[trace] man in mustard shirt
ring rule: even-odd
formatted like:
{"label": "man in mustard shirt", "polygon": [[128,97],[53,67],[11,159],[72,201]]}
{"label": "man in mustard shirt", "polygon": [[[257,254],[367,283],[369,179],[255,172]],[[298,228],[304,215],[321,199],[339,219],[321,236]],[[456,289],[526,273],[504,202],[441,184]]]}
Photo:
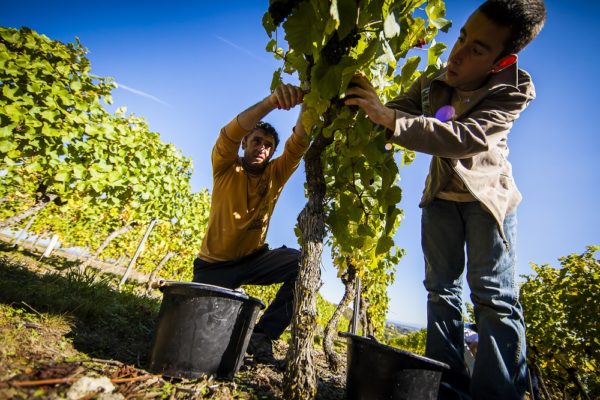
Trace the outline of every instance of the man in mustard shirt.
{"label": "man in mustard shirt", "polygon": [[[248,353],[252,354],[257,362],[282,366],[273,356],[272,341],[278,339],[291,321],[293,309],[293,292],[299,266],[300,251],[285,247],[270,249],[265,241],[270,220],[276,203],[285,183],[298,166],[308,146],[308,140],[299,116],[292,134],[286,142],[282,155],[271,160],[279,142],[278,134],[272,126],[260,120],[275,109],[289,110],[303,101],[303,90],[291,85],[281,85],[270,95],[244,111],[222,128],[212,152],[213,188],[208,226],[198,257],[194,262],[194,282],[216,285],[233,289],[245,284],[260,285],[284,283],[256,326],[248,347]],[[243,156],[237,156],[241,145]]]}

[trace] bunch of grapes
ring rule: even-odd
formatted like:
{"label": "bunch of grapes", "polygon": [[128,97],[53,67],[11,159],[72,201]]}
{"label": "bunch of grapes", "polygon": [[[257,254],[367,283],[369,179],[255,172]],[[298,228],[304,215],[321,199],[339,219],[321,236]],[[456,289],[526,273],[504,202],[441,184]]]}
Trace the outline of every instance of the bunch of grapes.
{"label": "bunch of grapes", "polygon": [[280,25],[292,12],[295,7],[304,0],[276,0],[271,2],[269,6],[268,11],[276,26]]}
{"label": "bunch of grapes", "polygon": [[[352,95],[344,95],[343,97],[337,96],[333,97],[330,101],[331,101],[331,103],[334,107],[341,108],[346,106],[345,101],[352,98],[356,97],[358,96]],[[351,106],[347,106],[351,111],[355,113],[358,112],[359,108],[358,106],[352,105]],[[347,89],[353,88],[354,87],[358,87],[359,85],[353,82],[350,82],[347,87]]]}
{"label": "bunch of grapes", "polygon": [[325,61],[329,65],[337,65],[343,56],[348,54],[352,48],[356,46],[361,38],[356,27],[351,30],[352,31],[341,40],[340,40],[336,31],[326,44],[321,53]]}

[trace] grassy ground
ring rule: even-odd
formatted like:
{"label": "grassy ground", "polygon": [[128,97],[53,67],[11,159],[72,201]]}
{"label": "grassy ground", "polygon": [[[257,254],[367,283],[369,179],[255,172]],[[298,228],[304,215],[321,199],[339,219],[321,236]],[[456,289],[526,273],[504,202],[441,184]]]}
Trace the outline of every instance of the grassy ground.
{"label": "grassy ground", "polygon": [[[281,388],[282,374],[268,367],[254,364],[248,358],[233,381],[221,381],[210,378],[191,380],[168,381],[146,371],[153,331],[160,305],[160,297],[146,297],[141,286],[130,285],[120,292],[115,289],[118,277],[92,271],[82,274],[76,272],[75,263],[59,259],[51,259],[40,263],[35,255],[16,251],[0,243],[0,354],[0,399],[65,398],[140,399],[163,398],[181,399],[192,398],[223,399],[277,399],[282,397]],[[320,353],[317,357],[319,381],[318,399],[345,399],[345,374],[331,374]],[[77,392],[78,388],[87,380],[99,385],[103,376],[107,393],[97,391]],[[276,353],[281,358],[285,354],[286,344],[281,341],[276,344]]]}

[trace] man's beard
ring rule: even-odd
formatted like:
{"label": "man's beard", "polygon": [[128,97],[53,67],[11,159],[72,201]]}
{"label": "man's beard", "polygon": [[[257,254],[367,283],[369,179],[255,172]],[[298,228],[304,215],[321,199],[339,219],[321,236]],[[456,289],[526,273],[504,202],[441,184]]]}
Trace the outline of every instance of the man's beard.
{"label": "man's beard", "polygon": [[253,174],[258,174],[262,173],[265,169],[269,161],[268,159],[267,159],[260,164],[258,165],[252,164],[247,161],[246,157],[242,157],[241,160],[242,166],[246,172]]}

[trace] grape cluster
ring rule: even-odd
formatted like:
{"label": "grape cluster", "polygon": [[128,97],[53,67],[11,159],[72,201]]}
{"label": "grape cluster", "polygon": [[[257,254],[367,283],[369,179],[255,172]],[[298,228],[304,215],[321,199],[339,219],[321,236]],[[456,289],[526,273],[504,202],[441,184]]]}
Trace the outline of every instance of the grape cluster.
{"label": "grape cluster", "polygon": [[274,0],[269,6],[268,11],[275,25],[276,26],[280,25],[292,12],[297,5],[304,0]]}
{"label": "grape cluster", "polygon": [[422,48],[427,44],[427,40],[424,38],[419,38],[414,46],[415,47]]}
{"label": "grape cluster", "polygon": [[[358,112],[359,108],[358,106],[353,105],[347,106],[345,103],[346,100],[357,97],[356,95],[345,95],[341,97],[339,96],[334,96],[334,97],[330,99],[331,105],[336,108],[340,109],[343,107],[347,107],[354,113]],[[347,87],[347,89],[349,89],[353,87],[358,87],[359,85],[353,82],[350,82]]]}
{"label": "grape cluster", "polygon": [[351,30],[352,31],[341,40],[340,40],[337,32],[334,33],[322,50],[321,54],[327,64],[332,65],[337,65],[343,56],[348,54],[351,48],[355,47],[358,43],[360,39],[360,35],[356,27]]}

